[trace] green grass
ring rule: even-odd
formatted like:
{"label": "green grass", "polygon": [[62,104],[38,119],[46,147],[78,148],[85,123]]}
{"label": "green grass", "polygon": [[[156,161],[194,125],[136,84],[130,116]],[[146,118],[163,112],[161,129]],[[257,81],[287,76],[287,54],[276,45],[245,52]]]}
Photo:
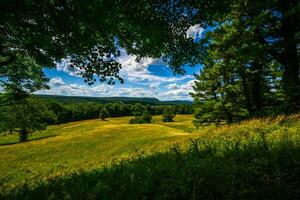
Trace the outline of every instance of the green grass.
{"label": "green grass", "polygon": [[[191,125],[192,116],[177,116],[175,123],[162,123],[156,115],[155,124],[133,125],[127,124],[129,118],[114,118],[104,122],[96,120],[77,122],[51,127],[44,133],[54,132],[56,136],[20,144],[0,146],[2,191],[0,193],[0,199],[259,199],[297,199],[300,194],[300,141],[300,125],[299,116],[289,118],[265,119],[256,119],[232,125],[217,127],[209,127],[198,130]],[[23,182],[27,184],[15,185]]]}
{"label": "green grass", "polygon": [[[178,115],[175,123],[161,123],[160,116],[154,116],[155,124],[132,125],[128,124],[130,117],[112,118],[106,121],[94,120],[82,121],[53,126],[49,126],[47,130],[32,135],[26,143],[18,144],[18,134],[0,136],[0,186],[2,187],[46,178],[47,177],[59,176],[82,170],[86,171],[109,165],[114,162],[130,157],[141,154],[152,153],[165,150],[175,143],[180,143],[194,136],[183,129],[196,130],[191,123],[192,119],[192,115]],[[181,128],[176,128],[181,125]]]}

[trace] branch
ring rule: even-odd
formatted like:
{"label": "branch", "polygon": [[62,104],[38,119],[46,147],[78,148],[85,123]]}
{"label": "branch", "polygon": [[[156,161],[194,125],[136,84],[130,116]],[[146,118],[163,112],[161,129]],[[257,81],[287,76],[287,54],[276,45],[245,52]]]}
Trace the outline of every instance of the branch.
{"label": "branch", "polygon": [[6,86],[10,85],[4,81],[0,79],[0,82],[4,84]]}
{"label": "branch", "polygon": [[260,43],[266,45],[268,48],[269,46],[269,51],[272,56],[279,62],[282,64],[284,63],[284,58],[282,54],[280,53],[275,49],[270,46],[265,40],[260,33],[261,33],[259,29],[258,32],[257,36],[259,40]]}
{"label": "branch", "polygon": [[2,67],[11,63],[15,61],[16,57],[12,54],[10,56],[9,54],[9,59],[5,61],[1,61],[0,63],[0,67]]}

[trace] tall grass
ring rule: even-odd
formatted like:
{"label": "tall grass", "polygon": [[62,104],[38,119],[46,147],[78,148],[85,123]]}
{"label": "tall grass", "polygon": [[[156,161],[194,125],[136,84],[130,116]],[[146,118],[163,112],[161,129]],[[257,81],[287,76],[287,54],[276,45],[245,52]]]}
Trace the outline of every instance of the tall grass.
{"label": "tall grass", "polygon": [[78,173],[59,178],[50,179],[4,191],[2,191],[0,199],[297,199],[300,195],[300,124],[298,118],[287,117],[283,120],[275,119],[261,119],[253,120],[236,125],[216,129],[212,136],[191,140],[189,148],[183,149],[175,145],[167,152],[146,156],[142,155],[109,167],[89,172]]}

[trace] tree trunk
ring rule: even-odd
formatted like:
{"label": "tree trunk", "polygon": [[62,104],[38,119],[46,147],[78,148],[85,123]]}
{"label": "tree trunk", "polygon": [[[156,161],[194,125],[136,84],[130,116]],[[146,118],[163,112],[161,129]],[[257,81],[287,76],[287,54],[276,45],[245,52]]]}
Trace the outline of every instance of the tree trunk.
{"label": "tree trunk", "polygon": [[27,141],[28,137],[28,130],[27,132],[26,128],[21,128],[19,132],[19,142],[23,142]]}
{"label": "tree trunk", "polygon": [[242,79],[242,82],[243,92],[246,102],[246,106],[251,117],[253,114],[252,106],[251,104],[249,90],[247,84],[247,80],[245,72],[245,70],[243,69],[240,70],[240,75]]}
{"label": "tree trunk", "polygon": [[261,63],[255,62],[253,64],[253,73],[251,74],[252,84],[252,93],[253,103],[255,107],[255,112],[259,112],[261,110],[262,104],[262,91],[263,76],[263,72]]}
{"label": "tree trunk", "polygon": [[299,111],[299,102],[300,98],[299,97],[300,93],[299,72],[299,63],[298,59],[297,50],[296,34],[294,28],[294,24],[291,19],[287,18],[287,19],[283,20],[283,25],[282,27],[283,31],[282,35],[284,39],[284,49],[282,63],[284,65],[283,80],[283,84],[285,96],[285,100],[284,105],[285,111],[289,113]]}

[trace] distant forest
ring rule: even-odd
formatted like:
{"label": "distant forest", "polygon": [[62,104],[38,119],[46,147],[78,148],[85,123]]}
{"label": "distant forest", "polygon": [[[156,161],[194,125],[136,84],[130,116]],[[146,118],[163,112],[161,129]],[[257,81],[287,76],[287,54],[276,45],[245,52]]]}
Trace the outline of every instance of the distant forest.
{"label": "distant forest", "polygon": [[[139,113],[147,112],[151,115],[161,115],[167,109],[172,109],[175,114],[193,114],[193,106],[190,101],[186,103],[178,101],[170,102],[162,102],[154,98],[138,98],[116,97],[108,98],[80,97],[52,96],[48,95],[36,96],[32,96],[27,99],[27,106],[22,106],[22,108],[15,108],[15,110],[23,110],[15,114],[29,115],[34,112],[38,118],[34,121],[45,127],[46,125],[59,124],[74,121],[93,119],[99,118],[101,111],[105,110],[107,113],[107,117],[135,116]],[[6,114],[6,119],[8,119],[9,123],[5,123],[5,130],[13,130],[16,123],[14,119],[20,119],[23,117]],[[21,123],[29,125],[34,123],[33,121],[25,121]],[[8,113],[13,113],[8,110],[4,110]]]}
{"label": "distant forest", "polygon": [[37,95],[41,98],[50,99],[61,102],[74,102],[72,103],[87,102],[100,103],[102,104],[118,102],[133,104],[136,103],[146,104],[155,105],[171,105],[188,104],[190,105],[194,102],[185,100],[163,101],[161,101],[156,98],[152,98],[132,97],[94,97],[74,96],[70,96],[50,95]]}

